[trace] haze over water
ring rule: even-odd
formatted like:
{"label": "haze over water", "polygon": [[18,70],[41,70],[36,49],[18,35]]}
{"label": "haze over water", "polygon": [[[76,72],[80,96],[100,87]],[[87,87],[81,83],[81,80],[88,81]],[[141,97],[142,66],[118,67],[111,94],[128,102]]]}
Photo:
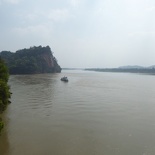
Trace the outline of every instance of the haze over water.
{"label": "haze over water", "polygon": [[[64,71],[60,74],[49,74],[27,75],[14,75],[10,76],[9,84],[11,85],[11,91],[13,92],[11,100],[13,102],[8,107],[4,115],[6,126],[0,138],[0,155],[154,155],[155,153],[155,99],[155,78],[151,75],[120,73],[103,73],[84,71]],[[60,82],[60,78],[65,75],[69,78],[69,83]]]}

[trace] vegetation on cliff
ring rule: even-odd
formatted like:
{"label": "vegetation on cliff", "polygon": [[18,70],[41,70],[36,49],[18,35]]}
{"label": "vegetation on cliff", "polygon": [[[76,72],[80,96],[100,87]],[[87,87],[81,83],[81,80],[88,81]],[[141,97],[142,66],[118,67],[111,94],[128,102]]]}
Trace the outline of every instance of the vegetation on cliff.
{"label": "vegetation on cliff", "polygon": [[[9,76],[7,67],[5,66],[4,62],[0,57],[0,116],[1,116],[2,112],[6,109],[7,106],[10,101],[9,100],[10,96],[9,87],[7,83],[8,81]],[[4,125],[2,121],[1,117],[0,118],[0,133]]]}
{"label": "vegetation on cliff", "polygon": [[54,57],[52,52],[49,46],[44,47],[40,46],[36,47],[36,46],[32,47],[28,48],[30,49],[23,49],[19,50],[14,53],[13,53],[9,51],[2,51],[0,54],[0,55],[5,61],[9,69],[9,73],[12,74],[27,74],[46,73],[54,73],[61,72],[61,68],[58,64],[56,58]]}

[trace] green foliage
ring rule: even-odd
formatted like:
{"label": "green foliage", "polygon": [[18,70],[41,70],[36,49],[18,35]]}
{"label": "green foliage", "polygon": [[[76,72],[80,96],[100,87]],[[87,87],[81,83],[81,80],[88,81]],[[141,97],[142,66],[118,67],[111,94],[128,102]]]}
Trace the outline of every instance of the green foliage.
{"label": "green foliage", "polygon": [[6,82],[0,79],[0,110],[1,112],[5,110],[6,107],[9,102],[10,95],[9,88],[9,87]]}
{"label": "green foliage", "polygon": [[8,71],[5,65],[3,60],[0,58],[0,113],[4,110],[5,110],[6,107],[8,103],[8,99],[10,98],[9,86],[7,85],[8,77],[9,79]]}
{"label": "green foliage", "polygon": [[61,69],[57,62],[56,58],[54,56],[53,58],[52,52],[49,46],[44,47],[40,46],[36,47],[36,46],[32,47],[28,48],[30,49],[22,49],[15,52],[17,53],[12,53],[8,51],[2,51],[0,54],[1,56],[5,61],[9,69],[9,73],[12,74],[27,74],[42,73],[46,73],[61,72]]}
{"label": "green foliage", "polygon": [[0,58],[0,79],[6,82],[8,81],[8,78],[9,76],[7,67],[4,65],[4,61]]}
{"label": "green foliage", "polygon": [[[1,113],[6,109],[7,105],[9,102],[10,94],[9,89],[9,85],[8,87],[7,82],[9,77],[7,68],[4,63],[4,62],[0,57],[0,113]],[[4,125],[1,118],[0,119],[0,133]]]}

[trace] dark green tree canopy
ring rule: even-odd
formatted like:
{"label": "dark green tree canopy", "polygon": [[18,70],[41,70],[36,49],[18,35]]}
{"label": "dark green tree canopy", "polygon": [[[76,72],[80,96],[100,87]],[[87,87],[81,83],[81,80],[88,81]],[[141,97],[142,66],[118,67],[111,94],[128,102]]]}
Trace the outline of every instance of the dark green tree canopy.
{"label": "dark green tree canopy", "polygon": [[1,58],[0,56],[0,79],[4,81],[5,82],[7,82],[9,77],[8,71],[7,67],[6,67],[4,62]]}
{"label": "dark green tree canopy", "polygon": [[9,101],[10,94],[9,89],[9,85],[8,87],[7,82],[9,77],[7,67],[6,67],[4,62],[0,57],[0,113],[5,109]]}
{"label": "dark green tree canopy", "polygon": [[[7,84],[9,76],[7,67],[6,67],[4,62],[1,58],[0,56],[0,114],[6,109],[7,105],[9,102],[10,94],[9,90],[9,86]],[[4,125],[1,118],[0,116],[0,133]]]}

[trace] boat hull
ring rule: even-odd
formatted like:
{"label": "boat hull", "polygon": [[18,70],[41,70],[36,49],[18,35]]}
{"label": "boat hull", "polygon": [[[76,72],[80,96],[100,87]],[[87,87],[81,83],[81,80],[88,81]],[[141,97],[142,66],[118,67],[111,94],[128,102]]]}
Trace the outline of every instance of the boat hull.
{"label": "boat hull", "polygon": [[62,79],[61,77],[61,81],[68,82],[68,78],[67,77],[63,77]]}

